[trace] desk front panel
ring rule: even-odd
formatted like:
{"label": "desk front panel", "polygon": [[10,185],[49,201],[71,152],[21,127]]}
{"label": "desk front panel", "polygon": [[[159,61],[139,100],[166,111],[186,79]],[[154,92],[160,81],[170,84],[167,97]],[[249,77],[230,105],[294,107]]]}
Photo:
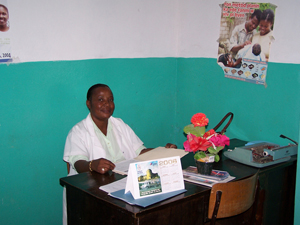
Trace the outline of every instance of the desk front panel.
{"label": "desk front panel", "polygon": [[164,225],[168,224],[172,225],[191,224],[202,224],[206,217],[208,202],[209,200],[210,188],[192,184],[190,183],[185,183],[187,192],[181,194],[166,200],[145,208],[128,204],[123,201],[110,197],[106,193],[99,189],[103,181],[122,178],[122,176],[117,174],[111,173],[104,175],[89,172],[61,179],[61,184],[66,186],[67,192],[67,206],[69,224],[115,224],[140,224],[147,225],[160,224]]}

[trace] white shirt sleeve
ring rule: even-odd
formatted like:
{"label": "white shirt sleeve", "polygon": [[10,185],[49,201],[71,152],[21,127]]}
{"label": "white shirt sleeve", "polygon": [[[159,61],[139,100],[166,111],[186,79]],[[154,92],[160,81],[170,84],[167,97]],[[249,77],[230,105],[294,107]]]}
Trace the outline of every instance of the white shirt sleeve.
{"label": "white shirt sleeve", "polygon": [[89,161],[88,157],[84,155],[71,155],[68,160],[70,165],[76,170],[75,167],[75,162],[80,161],[78,160],[82,160]]}

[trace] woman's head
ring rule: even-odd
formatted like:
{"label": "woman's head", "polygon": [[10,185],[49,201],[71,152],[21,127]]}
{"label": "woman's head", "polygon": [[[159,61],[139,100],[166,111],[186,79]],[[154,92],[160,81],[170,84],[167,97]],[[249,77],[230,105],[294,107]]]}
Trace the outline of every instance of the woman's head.
{"label": "woman's head", "polygon": [[93,94],[93,91],[98,88],[101,87],[105,87],[110,89],[108,85],[104,84],[97,83],[99,84],[96,84],[90,87],[87,93],[87,100],[90,100]]}
{"label": "woman's head", "polygon": [[0,31],[7,31],[9,28],[8,23],[9,15],[8,10],[5,6],[0,4]]}
{"label": "woman's head", "polygon": [[264,35],[268,34],[271,30],[272,27],[274,23],[274,12],[270,9],[265,9],[262,14],[260,23],[259,25],[260,35]]}
{"label": "woman's head", "polygon": [[89,88],[89,89],[87,93],[87,97],[86,104],[89,110],[90,110],[91,116],[95,123],[97,123],[97,121],[107,121],[107,119],[113,114],[115,107],[113,94],[108,85],[102,84],[96,84]]}

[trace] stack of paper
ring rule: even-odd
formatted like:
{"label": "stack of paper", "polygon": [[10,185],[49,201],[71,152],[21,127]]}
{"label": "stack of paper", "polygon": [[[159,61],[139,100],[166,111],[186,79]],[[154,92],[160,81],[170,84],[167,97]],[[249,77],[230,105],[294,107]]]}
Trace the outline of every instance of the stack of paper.
{"label": "stack of paper", "polygon": [[228,172],[224,171],[214,170],[212,171],[211,175],[204,175],[200,174],[197,172],[197,168],[193,166],[191,166],[186,169],[183,170],[183,176],[184,180],[194,183],[203,185],[211,187],[215,184],[218,183],[226,183],[234,179],[236,178],[231,176],[230,176]]}
{"label": "stack of paper", "polygon": [[124,201],[132,205],[138,205],[143,207],[147,207],[148,206],[159,202],[175,196],[185,192],[187,191],[184,189],[157,195],[151,196],[151,197],[136,199],[135,200],[130,192],[129,192],[125,194],[124,192],[125,190],[124,189],[116,192],[110,193],[108,194],[113,197]]}
{"label": "stack of paper", "polygon": [[112,183],[100,187],[100,189],[109,193],[107,194],[113,197],[124,201],[132,205],[138,205],[143,207],[147,207],[148,206],[167,199],[187,191],[185,189],[179,190],[167,193],[153,196],[149,198],[134,199],[131,193],[130,192],[125,194],[125,190],[124,187],[126,186],[127,178],[128,177],[126,177],[122,179]]}

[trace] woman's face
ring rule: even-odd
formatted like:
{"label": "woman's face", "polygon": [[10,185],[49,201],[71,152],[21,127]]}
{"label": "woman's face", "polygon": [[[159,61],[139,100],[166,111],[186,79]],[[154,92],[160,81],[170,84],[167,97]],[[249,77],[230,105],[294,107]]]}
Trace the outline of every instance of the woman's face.
{"label": "woman's face", "polygon": [[6,26],[9,16],[7,10],[2,6],[0,6],[0,26]]}
{"label": "woman's face", "polygon": [[86,101],[87,106],[89,109],[92,117],[94,121],[107,121],[109,117],[113,114],[115,108],[113,95],[110,89],[106,87],[97,87],[92,93],[91,99]]}
{"label": "woman's face", "polygon": [[264,20],[262,20],[259,25],[260,35],[265,35],[269,33],[271,29],[272,25],[272,23],[268,21]]}

